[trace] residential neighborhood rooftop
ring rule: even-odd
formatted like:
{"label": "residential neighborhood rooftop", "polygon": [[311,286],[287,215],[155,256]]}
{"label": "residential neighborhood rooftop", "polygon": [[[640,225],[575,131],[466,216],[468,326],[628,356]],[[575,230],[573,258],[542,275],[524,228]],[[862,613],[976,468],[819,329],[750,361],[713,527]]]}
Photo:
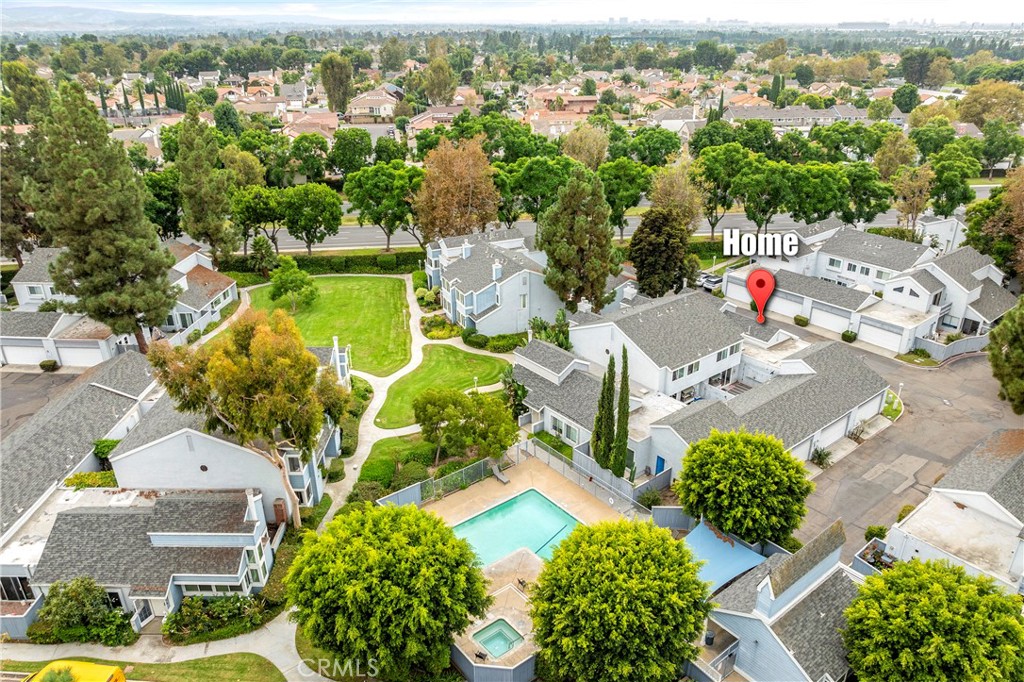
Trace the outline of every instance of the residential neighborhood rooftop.
{"label": "residential neighborhood rooftop", "polygon": [[1003,506],[1019,520],[1024,523],[1024,429],[1001,429],[982,441],[961,458],[957,463],[936,485],[936,489],[966,490],[986,493]]}
{"label": "residential neighborhood rooftop", "polygon": [[994,262],[990,256],[984,255],[969,246],[963,246],[955,250],[938,257],[931,262],[950,277],[967,291],[971,291],[977,288],[982,282],[973,274]]}
{"label": "residential neighborhood rooftop", "polygon": [[931,250],[929,246],[878,235],[848,227],[840,229],[822,245],[822,250],[830,255],[865,263],[900,272],[912,267]]}
{"label": "residential neighborhood rooftop", "polygon": [[62,249],[45,247],[37,247],[32,251],[23,255],[24,264],[10,281],[17,283],[43,283],[52,281],[52,276],[49,271],[49,264],[55,260]]}

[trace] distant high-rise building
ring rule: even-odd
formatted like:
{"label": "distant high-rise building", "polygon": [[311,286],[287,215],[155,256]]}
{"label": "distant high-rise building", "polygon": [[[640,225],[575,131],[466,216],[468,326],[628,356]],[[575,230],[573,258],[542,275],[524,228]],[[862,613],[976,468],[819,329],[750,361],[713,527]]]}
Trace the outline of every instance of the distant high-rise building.
{"label": "distant high-rise building", "polygon": [[629,21],[628,17],[620,17],[619,22],[621,24],[627,24],[630,22]]}

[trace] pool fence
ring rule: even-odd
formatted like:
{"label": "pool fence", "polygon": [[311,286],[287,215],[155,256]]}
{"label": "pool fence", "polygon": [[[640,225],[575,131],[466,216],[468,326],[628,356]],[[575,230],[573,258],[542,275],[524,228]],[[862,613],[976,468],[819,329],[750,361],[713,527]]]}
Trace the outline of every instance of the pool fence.
{"label": "pool fence", "polygon": [[473,660],[455,644],[451,645],[452,661],[469,682],[529,682],[535,678],[535,655],[529,657],[513,667],[506,667],[478,662]]}
{"label": "pool fence", "polygon": [[[449,494],[466,488],[470,485],[493,475],[492,467],[493,461],[489,458],[485,458],[445,476],[438,478],[430,478],[389,494],[377,500],[377,504],[382,506],[388,504],[398,505],[415,504],[419,506],[433,500],[440,499]],[[506,457],[499,464],[499,469],[505,469],[512,465],[513,461]],[[510,452],[515,451],[514,446]]]}

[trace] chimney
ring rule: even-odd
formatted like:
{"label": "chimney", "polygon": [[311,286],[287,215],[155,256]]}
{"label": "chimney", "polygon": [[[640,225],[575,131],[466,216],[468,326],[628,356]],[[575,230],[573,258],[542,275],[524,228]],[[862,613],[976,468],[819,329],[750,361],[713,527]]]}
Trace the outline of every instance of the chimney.
{"label": "chimney", "polygon": [[465,240],[462,246],[462,257],[465,259],[470,257],[472,249],[472,247],[468,240]]}
{"label": "chimney", "polygon": [[577,307],[579,312],[588,313],[592,312],[592,304],[586,299],[582,299],[579,303]]}
{"label": "chimney", "polygon": [[500,280],[502,276],[502,265],[500,260],[496,259],[492,265],[492,279],[496,282]]}
{"label": "chimney", "polygon": [[630,283],[626,284],[623,290],[623,301],[630,301],[636,296],[637,290],[636,284]]}
{"label": "chimney", "polygon": [[273,506],[275,521],[276,525],[281,526],[287,524],[288,517],[286,509],[284,498],[278,498],[274,500]]}

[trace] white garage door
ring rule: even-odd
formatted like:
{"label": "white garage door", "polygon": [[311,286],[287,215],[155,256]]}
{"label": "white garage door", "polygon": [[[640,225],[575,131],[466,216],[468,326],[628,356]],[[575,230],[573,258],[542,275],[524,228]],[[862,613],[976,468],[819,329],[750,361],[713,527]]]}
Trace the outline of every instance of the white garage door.
{"label": "white garage door", "polygon": [[36,346],[14,345],[5,342],[2,349],[4,360],[7,364],[18,365],[38,365],[38,363],[46,359],[45,352],[41,344]]}
{"label": "white garage door", "polygon": [[842,438],[846,435],[846,428],[848,415],[844,415],[843,417],[828,426],[822,431],[817,444],[822,447],[827,447]]}
{"label": "white garage door", "polygon": [[802,314],[803,310],[803,303],[789,300],[778,295],[770,297],[767,307],[768,311],[780,315],[791,317]]}
{"label": "white garage door", "polygon": [[810,322],[811,325],[819,326],[838,333],[845,331],[849,328],[849,318],[845,317],[816,308],[812,308]]}
{"label": "white garage door", "polygon": [[859,340],[896,352],[900,350],[902,339],[902,335],[875,326],[862,319],[858,335]]}
{"label": "white garage door", "polygon": [[858,408],[857,415],[858,422],[866,420],[876,415],[881,411],[883,403],[883,395],[872,399]]}
{"label": "white garage door", "polygon": [[750,297],[749,293],[744,283],[729,277],[725,281],[725,289],[723,292],[727,298],[742,301],[749,301]]}
{"label": "white garage door", "polygon": [[66,347],[58,346],[58,352],[60,356],[60,362],[63,366],[76,367],[91,367],[103,361],[102,355],[98,347]]}

